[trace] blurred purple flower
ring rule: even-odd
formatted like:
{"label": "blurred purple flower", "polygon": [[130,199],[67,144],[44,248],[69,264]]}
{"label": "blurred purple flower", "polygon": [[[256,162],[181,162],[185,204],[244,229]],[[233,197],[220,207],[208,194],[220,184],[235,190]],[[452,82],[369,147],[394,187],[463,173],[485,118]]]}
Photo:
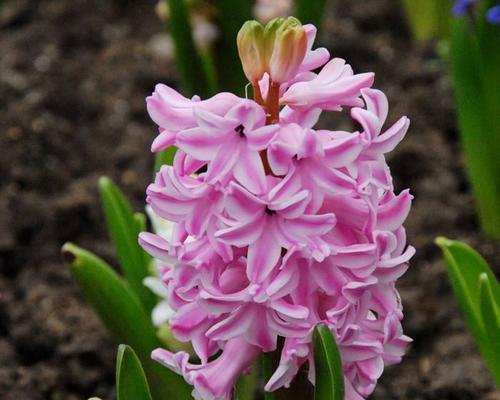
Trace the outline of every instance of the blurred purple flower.
{"label": "blurred purple flower", "polygon": [[469,7],[473,4],[477,2],[477,0],[456,0],[454,4],[453,9],[453,13],[458,16],[464,15],[468,10]]}
{"label": "blurred purple flower", "polygon": [[491,8],[490,8],[486,14],[486,18],[489,23],[494,24],[500,24],[500,4]]}
{"label": "blurred purple flower", "polygon": [[[459,16],[464,15],[473,4],[478,2],[476,0],[456,0],[452,10],[454,15]],[[494,24],[500,24],[500,4],[493,7],[488,10],[486,14],[486,19],[489,23]]]}

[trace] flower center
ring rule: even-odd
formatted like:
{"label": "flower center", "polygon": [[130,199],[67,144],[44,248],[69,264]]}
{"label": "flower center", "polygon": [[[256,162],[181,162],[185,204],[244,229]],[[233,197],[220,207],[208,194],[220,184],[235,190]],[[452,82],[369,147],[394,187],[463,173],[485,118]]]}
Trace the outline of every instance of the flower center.
{"label": "flower center", "polygon": [[238,133],[240,137],[245,137],[245,132],[244,134],[245,129],[243,125],[241,124],[237,126],[234,130]]}
{"label": "flower center", "polygon": [[269,209],[266,205],[266,207],[265,211],[267,215],[272,215],[276,214],[276,211],[271,209]]}

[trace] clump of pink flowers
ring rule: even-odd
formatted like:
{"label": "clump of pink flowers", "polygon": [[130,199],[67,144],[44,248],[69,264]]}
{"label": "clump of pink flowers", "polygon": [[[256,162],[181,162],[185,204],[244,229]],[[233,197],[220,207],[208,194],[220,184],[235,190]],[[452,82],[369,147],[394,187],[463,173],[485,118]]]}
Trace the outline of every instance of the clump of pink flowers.
{"label": "clump of pink flowers", "polygon": [[[161,83],[147,100],[148,111],[160,131],[151,148],[156,152],[175,145],[178,149],[172,166],[164,165],[147,191],[147,201],[158,216],[175,224],[169,236],[142,232],[139,243],[161,263],[161,277],[168,293],[167,300],[172,312],[168,322],[176,339],[191,343],[200,363],[189,362],[189,353],[156,349],[152,358],[179,373],[194,387],[193,397],[204,400],[231,399],[234,385],[241,374],[247,372],[261,352],[281,351],[280,363],[265,386],[267,392],[289,386],[300,367],[308,368],[310,382],[314,383],[315,375],[311,340],[313,329],[319,323],[326,324],[334,335],[342,357],[347,400],[365,399],[373,390],[385,366],[399,362],[410,339],[401,332],[402,306],[394,283],[407,269],[415,249],[407,245],[404,224],[413,198],[407,190],[396,195],[384,154],[394,149],[408,130],[409,120],[404,116],[388,128],[383,128],[389,110],[385,94],[373,88],[374,73],[355,74],[344,60],[330,57],[326,48],[311,49],[317,32],[313,25],[302,26],[295,18],[273,20],[265,27],[253,21],[244,25],[237,40],[244,70],[253,88],[254,101],[223,92],[203,101],[198,96],[189,99]],[[313,129],[323,111],[338,112],[347,107],[360,128],[355,132]]]}

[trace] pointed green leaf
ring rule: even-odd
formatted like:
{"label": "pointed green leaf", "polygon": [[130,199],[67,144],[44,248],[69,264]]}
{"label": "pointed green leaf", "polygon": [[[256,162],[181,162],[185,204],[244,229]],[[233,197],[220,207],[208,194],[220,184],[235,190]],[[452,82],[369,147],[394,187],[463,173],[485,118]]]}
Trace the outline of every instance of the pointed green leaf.
{"label": "pointed green leaf", "polygon": [[63,260],[90,303],[102,321],[118,342],[125,343],[133,347],[136,351],[143,364],[151,386],[155,400],[184,399],[189,399],[190,387],[177,375],[150,359],[151,351],[161,346],[149,316],[144,310],[135,294],[112,268],[104,261],[93,254],[70,243],[63,245],[62,252]]}
{"label": "pointed green leaf", "polygon": [[116,368],[116,382],[117,400],[152,400],[151,395],[144,371],[137,356],[130,346],[121,344],[118,349]]}
{"label": "pointed green leaf", "polygon": [[451,284],[460,307],[464,315],[466,321],[473,335],[477,340],[481,341],[484,336],[484,330],[480,316],[479,310],[478,283],[478,276],[483,271],[483,267],[476,261],[474,255],[465,248],[461,243],[443,238],[437,238],[436,243],[441,247],[448,269]]}
{"label": "pointed green leaf", "polygon": [[320,324],[315,328],[313,336],[314,348],[315,369],[316,373],[315,394],[315,400],[344,400],[344,378],[341,357],[334,338],[328,327],[324,324]]}
{"label": "pointed green leaf", "polygon": [[149,313],[156,303],[156,297],[143,283],[144,278],[149,275],[149,258],[138,244],[138,236],[140,232],[138,221],[131,208],[124,196],[115,184],[108,177],[102,177],[99,181],[99,187],[105,216],[109,233],[116,249],[118,259],[124,275],[130,287],[140,300],[145,310]]}
{"label": "pointed green leaf", "polygon": [[484,281],[480,283],[480,276],[483,276],[482,280],[486,280],[491,290],[491,297],[495,299],[500,299],[500,287],[493,273],[484,259],[476,251],[466,244],[441,237],[436,239],[436,242],[442,249],[447,266],[451,284],[458,302],[471,333],[474,338],[485,361],[497,380],[498,354],[494,349],[490,340],[487,330],[485,324],[490,324],[491,321],[484,321],[483,316],[484,308],[487,300],[481,297],[489,295],[479,285],[484,285]]}

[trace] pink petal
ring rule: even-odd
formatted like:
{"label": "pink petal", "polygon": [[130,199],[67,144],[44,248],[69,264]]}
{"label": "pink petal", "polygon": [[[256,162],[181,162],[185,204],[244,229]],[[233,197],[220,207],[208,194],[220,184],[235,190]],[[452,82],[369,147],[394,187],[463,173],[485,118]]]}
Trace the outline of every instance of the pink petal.
{"label": "pink petal", "polygon": [[377,217],[377,228],[381,230],[386,230],[391,231],[397,229],[405,220],[409,213],[413,197],[409,192],[409,190],[405,190],[388,202],[379,206]]}
{"label": "pink petal", "polygon": [[277,242],[272,224],[266,224],[259,238],[253,243],[249,245],[247,260],[247,271],[248,277],[251,282],[262,282],[276,266],[281,254],[281,245]]}
{"label": "pink petal", "polygon": [[139,244],[153,257],[163,261],[168,264],[172,264],[176,263],[177,259],[169,254],[172,249],[170,245],[166,240],[155,234],[147,232],[141,232],[139,235]]}
{"label": "pink petal", "polygon": [[303,320],[307,319],[309,315],[309,311],[308,308],[303,306],[290,304],[282,299],[273,301],[271,307],[283,317],[286,319],[290,319]]}
{"label": "pink petal", "polygon": [[151,146],[151,151],[153,152],[157,152],[165,149],[175,144],[176,138],[176,132],[165,130],[163,130],[154,140]]}
{"label": "pink petal", "polygon": [[265,220],[263,216],[261,217],[252,219],[238,224],[232,227],[220,230],[215,233],[215,237],[220,240],[238,247],[245,247],[255,242],[260,237],[265,225]]}
{"label": "pink petal", "polygon": [[278,133],[280,128],[276,123],[275,125],[270,125],[264,126],[260,128],[252,130],[246,133],[247,142],[249,147],[253,150],[257,150],[259,151],[264,150]]}
{"label": "pink petal", "polygon": [[251,192],[257,194],[261,194],[265,192],[267,186],[264,168],[261,158],[258,152],[253,150],[243,149],[240,153],[237,161],[234,167],[233,173],[235,178],[247,189]]}
{"label": "pink petal", "polygon": [[189,129],[179,132],[177,135],[176,145],[182,150],[196,159],[201,160],[210,160],[214,158],[220,144],[225,140],[224,136],[219,136],[219,137],[212,135],[204,129],[199,127]]}
{"label": "pink petal", "polygon": [[397,145],[404,137],[409,127],[410,122],[407,117],[403,117],[394,124],[394,125],[373,141],[367,152],[369,154],[374,154],[378,155],[387,153],[393,150]]}
{"label": "pink petal", "polygon": [[254,319],[256,308],[251,306],[243,305],[231,313],[230,316],[215,324],[206,332],[207,336],[214,340],[227,340],[244,335],[247,330],[251,329]]}
{"label": "pink petal", "polygon": [[229,187],[230,188],[228,196],[226,197],[225,208],[228,214],[232,217],[241,220],[246,220],[252,218],[254,218],[264,210],[266,203],[241,186],[235,183],[231,183]]}
{"label": "pink petal", "polygon": [[367,110],[372,113],[375,114],[382,123],[386,120],[388,113],[388,103],[387,98],[384,93],[379,90],[369,88],[361,89],[362,96],[366,104]]}
{"label": "pink petal", "polygon": [[[237,142],[238,139],[234,140],[234,144],[232,141],[229,145],[220,146],[215,155],[211,163],[209,163],[206,178],[206,182],[213,183],[222,180],[227,176],[234,166],[237,161],[242,149],[241,144]],[[231,147],[230,149],[227,147]]]}

